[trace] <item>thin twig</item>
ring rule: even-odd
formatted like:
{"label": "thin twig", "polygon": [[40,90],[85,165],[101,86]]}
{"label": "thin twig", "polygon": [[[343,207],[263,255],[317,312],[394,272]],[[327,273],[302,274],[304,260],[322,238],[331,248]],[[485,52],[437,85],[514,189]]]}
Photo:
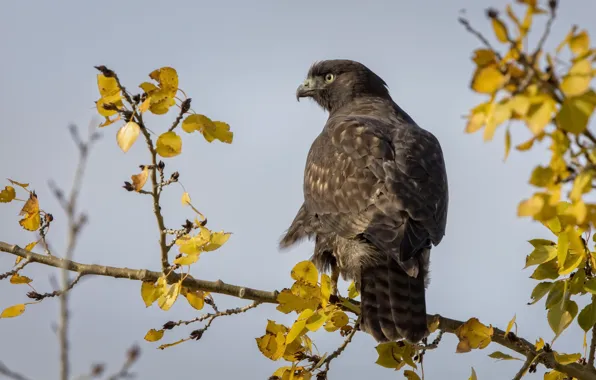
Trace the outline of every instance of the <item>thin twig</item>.
{"label": "thin twig", "polygon": [[0,274],[0,280],[10,277],[15,274],[19,272],[22,269],[28,264],[31,262],[27,260],[26,260],[19,264],[12,270],[2,274]]}
{"label": "thin twig", "polygon": [[49,298],[57,296],[61,296],[63,294],[71,290],[79,281],[86,273],[78,273],[77,277],[65,288],[60,289],[50,293],[45,293],[41,294],[33,291],[26,294],[28,297],[39,301],[45,298]]}
{"label": "thin twig", "polygon": [[225,316],[233,315],[243,313],[255,308],[262,303],[256,301],[252,303],[243,307],[239,307],[230,309],[220,312],[205,314],[193,319],[186,321],[181,320],[177,322],[170,321],[164,324],[164,329],[171,329],[177,326],[184,325],[188,325],[192,323],[205,321],[211,318],[215,318]]}
{"label": "thin twig", "polygon": [[518,372],[514,377],[513,380],[521,380],[528,370],[532,364],[533,364],[537,357],[537,355],[529,355],[523,365]]}
{"label": "thin twig", "polygon": [[134,377],[129,371],[131,367],[137,360],[140,354],[140,350],[139,346],[135,345],[128,350],[127,354],[127,358],[120,370],[112,376],[109,376],[107,380],[115,380]]}
{"label": "thin twig", "polygon": [[12,371],[1,362],[0,363],[0,374],[3,375],[8,378],[15,380],[29,380],[26,377],[18,373]]}

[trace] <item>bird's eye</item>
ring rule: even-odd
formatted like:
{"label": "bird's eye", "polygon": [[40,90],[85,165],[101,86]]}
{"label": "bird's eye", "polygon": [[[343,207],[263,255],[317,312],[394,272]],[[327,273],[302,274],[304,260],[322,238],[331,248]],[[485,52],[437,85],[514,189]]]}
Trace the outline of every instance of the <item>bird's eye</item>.
{"label": "bird's eye", "polygon": [[330,73],[329,73],[325,75],[325,81],[326,83],[330,83],[334,81],[335,77],[336,76]]}

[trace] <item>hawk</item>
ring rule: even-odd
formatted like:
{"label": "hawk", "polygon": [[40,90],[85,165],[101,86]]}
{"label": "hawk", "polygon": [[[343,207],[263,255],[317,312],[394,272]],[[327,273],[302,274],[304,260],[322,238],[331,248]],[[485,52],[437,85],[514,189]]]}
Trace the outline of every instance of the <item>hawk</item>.
{"label": "hawk", "polygon": [[361,295],[361,329],[370,334],[379,342],[395,341],[403,338],[415,344],[428,335],[426,312],[425,290],[428,284],[430,249],[439,244],[445,233],[448,205],[448,182],[442,150],[439,142],[433,134],[417,125],[413,119],[392,100],[385,81],[361,63],[348,60],[326,60],[313,64],[304,83],[297,88],[296,98],[310,97],[329,113],[328,120],[309,150],[305,166],[303,187],[304,201],[292,223],[280,241],[280,248],[287,248],[305,238],[315,239],[314,253],[311,259],[320,271],[333,269],[345,280],[354,282]]}

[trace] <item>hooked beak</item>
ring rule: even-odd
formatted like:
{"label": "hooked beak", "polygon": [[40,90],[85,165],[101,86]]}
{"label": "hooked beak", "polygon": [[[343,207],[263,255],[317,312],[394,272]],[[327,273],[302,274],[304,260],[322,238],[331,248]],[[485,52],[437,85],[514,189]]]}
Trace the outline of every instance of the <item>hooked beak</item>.
{"label": "hooked beak", "polygon": [[296,97],[298,101],[302,98],[306,97],[310,97],[315,93],[316,89],[314,82],[312,78],[308,78],[298,87],[296,93]]}

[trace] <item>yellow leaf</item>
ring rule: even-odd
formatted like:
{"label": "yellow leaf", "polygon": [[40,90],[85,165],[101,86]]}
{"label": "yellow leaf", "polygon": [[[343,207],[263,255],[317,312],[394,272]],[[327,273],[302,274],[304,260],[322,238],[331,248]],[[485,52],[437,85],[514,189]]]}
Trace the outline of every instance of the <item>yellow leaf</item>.
{"label": "yellow leaf", "polygon": [[154,91],[158,90],[158,87],[152,83],[148,82],[144,82],[139,85],[139,87],[147,94],[149,94]]}
{"label": "yellow leaf", "polygon": [[497,103],[492,103],[487,114],[486,125],[483,138],[484,138],[484,141],[488,141],[492,139],[497,127],[505,121],[511,117],[511,108],[508,101],[501,101]]}
{"label": "yellow leaf", "polygon": [[188,255],[197,254],[203,252],[203,247],[210,241],[211,235],[209,230],[205,228],[201,228],[198,234],[194,236],[184,235],[179,238],[174,243],[179,246],[180,252]]}
{"label": "yellow leaf", "polygon": [[575,178],[572,189],[569,196],[570,200],[575,202],[580,200],[583,194],[588,193],[591,189],[591,184],[593,177],[593,171],[583,171]]}
{"label": "yellow leaf", "polygon": [[567,300],[564,304],[565,309],[563,309],[557,305],[552,306],[548,311],[547,315],[547,319],[551,328],[555,334],[555,339],[570,325],[572,321],[578,313],[578,308],[577,303],[571,300]]}
{"label": "yellow leaf", "polygon": [[28,191],[28,189],[29,183],[21,183],[8,178],[8,181],[12,183],[14,185],[21,187],[26,190]]}
{"label": "yellow leaf", "polygon": [[536,351],[542,350],[545,344],[543,338],[539,338],[536,342],[535,347]]}
{"label": "yellow leaf", "polygon": [[492,94],[499,90],[505,83],[507,79],[499,70],[496,64],[492,64],[484,67],[478,67],[473,77],[471,84],[471,88],[475,91],[479,93]]}
{"label": "yellow leaf", "polygon": [[513,327],[515,323],[516,317],[516,315],[514,315],[514,317],[509,322],[506,329],[505,334],[506,335],[510,332]]}
{"label": "yellow leaf", "polygon": [[329,300],[331,293],[331,280],[329,276],[325,274],[321,274],[321,293],[323,304],[325,307]]}
{"label": "yellow leaf", "polygon": [[555,174],[551,167],[536,166],[533,171],[530,180],[530,184],[539,187],[546,187],[552,183],[555,179]]}
{"label": "yellow leaf", "polygon": [[15,284],[28,284],[33,281],[29,278],[28,277],[19,275],[19,274],[16,273],[12,275],[10,279],[10,283]]}
{"label": "yellow leaf", "polygon": [[584,53],[590,49],[590,40],[588,35],[585,30],[575,35],[569,39],[569,45],[570,49],[575,55],[579,55]]}
{"label": "yellow leaf", "polygon": [[338,310],[333,312],[326,322],[324,327],[326,331],[331,332],[335,331],[348,324],[349,320],[345,312],[341,311],[342,310]]}
{"label": "yellow leaf", "polygon": [[505,148],[504,161],[506,160],[509,154],[511,146],[511,133],[509,129],[507,129],[505,135]]}
{"label": "yellow leaf", "polygon": [[170,287],[166,293],[161,295],[158,300],[158,304],[161,309],[165,311],[169,310],[176,300],[181,290],[181,282],[177,282]]}
{"label": "yellow leaf", "polygon": [[356,288],[355,283],[353,280],[348,287],[348,297],[353,299],[357,297],[358,297],[359,293]]}
{"label": "yellow leaf", "polygon": [[291,276],[294,280],[298,281],[302,281],[308,284],[312,285],[316,285],[318,281],[318,272],[315,266],[312,262],[307,260],[297,263],[294,267],[291,272]]}
{"label": "yellow leaf", "polygon": [[109,117],[105,117],[105,121],[98,126],[101,128],[102,128],[110,125],[120,120],[121,117],[119,113],[114,119],[110,119]]}
{"label": "yellow leaf", "polygon": [[557,255],[557,250],[556,246],[548,245],[540,245],[535,248],[526,258],[526,264],[524,268],[526,268],[530,266],[544,263],[554,259]]}
{"label": "yellow leaf", "polygon": [[[118,113],[117,109],[123,109],[122,95],[119,93],[115,93],[117,94],[102,96],[96,103],[96,108],[98,112],[101,116],[108,117],[115,115]],[[109,109],[105,108],[109,105],[113,105],[116,109],[111,108]]]}
{"label": "yellow leaf", "polygon": [[456,329],[456,334],[460,340],[460,342],[457,347],[456,352],[467,352],[474,348],[483,349],[491,342],[491,338],[494,332],[493,326],[486,326],[480,322],[477,318],[472,318]]}
{"label": "yellow leaf", "polygon": [[178,89],[178,76],[176,70],[170,67],[163,67],[149,74],[150,78],[158,82],[161,88],[169,90],[169,94],[172,98],[175,95]]}
{"label": "yellow leaf", "polygon": [[141,295],[146,307],[150,306],[157,300],[158,296],[156,293],[156,288],[153,282],[147,282],[143,281],[142,283],[141,290]]}
{"label": "yellow leaf", "polygon": [[576,96],[585,93],[588,89],[593,76],[591,63],[589,59],[584,59],[574,63],[570,69],[568,74],[563,77],[560,86],[564,94],[568,97]]}
{"label": "yellow leaf", "polygon": [[406,379],[407,378],[409,380],[420,380],[420,378],[416,372],[409,370],[405,370],[403,373]]}
{"label": "yellow leaf", "polygon": [[275,334],[268,333],[261,337],[256,339],[257,344],[259,349],[263,355],[272,360],[277,360],[281,358],[284,353],[286,347],[285,342],[285,337],[283,333],[279,332]]}
{"label": "yellow leaf", "polygon": [[501,360],[522,360],[518,358],[517,358],[499,351],[496,351],[492,353],[488,356],[494,359]]}
{"label": "yellow leaf", "polygon": [[188,192],[184,192],[181,199],[181,203],[184,205],[189,205],[191,204],[191,200],[189,195]]}
{"label": "yellow leaf", "polygon": [[306,309],[316,309],[320,301],[320,298],[318,299],[313,298],[307,299],[302,298],[294,294],[290,291],[284,288],[278,295],[277,300],[279,304],[276,309],[281,312],[287,314],[293,311],[301,312]]}
{"label": "yellow leaf", "polygon": [[29,198],[26,202],[19,214],[24,217],[19,222],[21,226],[27,230],[32,231],[37,230],[40,226],[40,219],[39,204],[37,196],[34,192],[31,192]]}
{"label": "yellow leaf", "polygon": [[16,193],[15,189],[11,186],[7,186],[3,189],[5,190],[0,191],[0,203],[6,203],[10,202],[16,198]]}
{"label": "yellow leaf", "polygon": [[563,266],[567,257],[569,246],[569,236],[567,232],[565,231],[566,232],[561,232],[558,237],[557,252],[557,258],[559,267]]}
{"label": "yellow leaf", "polygon": [[135,122],[130,121],[123,126],[118,131],[116,136],[118,145],[122,150],[123,152],[127,152],[137,139],[140,133],[140,126]]}
{"label": "yellow leaf", "polygon": [[554,357],[557,362],[561,364],[565,365],[573,363],[577,361],[581,358],[581,354],[580,353],[570,354],[560,354],[556,352],[554,352]]}
{"label": "yellow leaf", "polygon": [[496,36],[499,41],[504,43],[509,41],[509,38],[507,29],[504,23],[500,20],[495,17],[493,18],[492,19],[492,24],[494,32]]}
{"label": "yellow leaf", "polygon": [[227,123],[219,121],[213,121],[214,127],[213,129],[207,128],[203,129],[202,133],[205,139],[209,142],[211,142],[216,139],[222,142],[227,143],[232,143],[233,139],[233,132],[230,131],[230,127]]}
{"label": "yellow leaf", "polygon": [[189,254],[191,255],[182,256],[178,258],[175,259],[173,263],[176,264],[183,266],[185,265],[189,265],[193,264],[198,261],[199,257],[199,254]]}
{"label": "yellow leaf", "polygon": [[102,74],[97,74],[97,83],[99,92],[102,97],[116,94],[120,92],[120,89],[115,78],[113,77],[107,77]]}
{"label": "yellow leaf", "polygon": [[526,122],[531,131],[536,135],[542,132],[547,125],[551,122],[552,115],[556,110],[556,101],[550,97],[537,95],[533,100],[527,114]]}
{"label": "yellow leaf", "polygon": [[512,97],[509,102],[509,105],[513,112],[517,117],[525,117],[530,107],[530,101],[527,95],[519,94]]}
{"label": "yellow leaf", "polygon": [[315,331],[322,327],[325,322],[326,322],[328,317],[323,310],[324,309],[319,309],[318,311],[311,316],[310,316],[306,322],[306,328],[310,331]]}
{"label": "yellow leaf", "polygon": [[168,158],[176,156],[181,153],[182,145],[182,139],[175,132],[172,131],[161,134],[158,138],[156,144],[156,148],[157,152],[160,156]]}
{"label": "yellow leaf", "polygon": [[411,344],[403,342],[394,342],[382,343],[376,346],[378,357],[376,364],[388,368],[401,369],[406,363],[414,368],[417,368],[415,363],[413,362],[412,358],[415,354]]}
{"label": "yellow leaf", "polygon": [[182,293],[186,298],[188,302],[193,308],[197,310],[201,310],[204,306],[204,298],[205,294],[204,292],[199,290],[193,291],[187,290],[186,288],[182,288]]}
{"label": "yellow leaf", "polygon": [[553,371],[546,372],[543,379],[546,380],[564,380],[568,378],[566,374],[559,372],[555,370],[551,370]]}
{"label": "yellow leaf", "polygon": [[489,110],[489,106],[492,106],[492,104],[486,103],[482,103],[471,110],[468,116],[468,122],[466,126],[465,133],[473,133],[479,130],[483,127],[486,122],[487,114]]}
{"label": "yellow leaf", "polygon": [[151,103],[151,97],[147,97],[142,103],[139,107],[139,111],[142,113],[143,113],[150,109]]}
{"label": "yellow leaf", "polygon": [[204,115],[198,114],[191,114],[184,119],[181,126],[184,131],[188,133],[191,133],[195,131],[201,131],[207,129],[213,130],[216,128],[214,123],[211,119]]}
{"label": "yellow leaf", "polygon": [[171,343],[163,344],[158,347],[158,349],[162,350],[179,344],[184,342],[190,339],[191,338],[184,338],[177,341]]}
{"label": "yellow leaf", "polygon": [[212,232],[210,236],[209,243],[204,246],[204,251],[213,251],[219,248],[226,243],[231,235],[231,233],[227,233],[222,231],[218,232]]}
{"label": "yellow leaf", "polygon": [[297,338],[307,331],[306,327],[306,323],[308,319],[314,314],[314,311],[310,309],[306,309],[300,313],[296,320],[290,329],[286,337],[285,344],[287,345],[293,342]]}
{"label": "yellow leaf", "polygon": [[477,375],[473,367],[472,367],[471,371],[471,375],[468,380],[478,380],[477,377]]}
{"label": "yellow leaf", "polygon": [[146,341],[153,342],[160,340],[163,336],[164,334],[164,330],[158,330],[152,329],[148,331],[144,338]]}
{"label": "yellow leaf", "polygon": [[141,173],[134,175],[131,176],[131,178],[132,184],[136,192],[139,192],[144,186],[145,185],[148,178],[149,170],[147,166],[144,166],[144,167]]}
{"label": "yellow leaf", "polygon": [[590,94],[586,92],[582,95],[565,99],[556,117],[558,127],[564,130],[578,135],[584,132],[587,128],[590,118],[596,107],[596,104],[592,103],[589,98]]}
{"label": "yellow leaf", "polygon": [[20,316],[25,310],[25,304],[19,304],[7,308],[3,310],[4,311],[0,314],[0,318],[10,318]]}
{"label": "yellow leaf", "polygon": [[492,50],[488,49],[476,49],[474,52],[473,60],[476,64],[476,65],[481,67],[486,66],[490,64],[497,63],[495,54]]}

